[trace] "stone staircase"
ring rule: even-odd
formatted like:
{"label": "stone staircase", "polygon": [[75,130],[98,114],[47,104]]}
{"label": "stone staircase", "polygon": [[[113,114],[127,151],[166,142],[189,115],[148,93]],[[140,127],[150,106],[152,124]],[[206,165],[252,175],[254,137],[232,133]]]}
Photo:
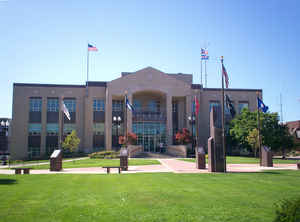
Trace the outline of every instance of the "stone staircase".
{"label": "stone staircase", "polygon": [[133,158],[146,158],[161,159],[175,158],[177,157],[168,154],[162,153],[146,152],[140,152],[140,153],[134,156]]}

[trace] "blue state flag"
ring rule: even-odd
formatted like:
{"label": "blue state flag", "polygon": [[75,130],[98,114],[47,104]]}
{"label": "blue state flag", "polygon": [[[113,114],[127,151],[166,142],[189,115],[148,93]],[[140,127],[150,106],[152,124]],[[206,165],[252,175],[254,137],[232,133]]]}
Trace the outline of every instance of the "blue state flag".
{"label": "blue state flag", "polygon": [[268,108],[269,110],[268,106],[265,105],[262,100],[257,97],[258,110],[259,109],[263,110],[261,111],[265,113],[268,111]]}
{"label": "blue state flag", "polygon": [[129,110],[134,111],[134,107],[133,106],[129,101],[127,97],[127,94],[126,96],[126,100],[125,98],[126,102],[126,106]]}

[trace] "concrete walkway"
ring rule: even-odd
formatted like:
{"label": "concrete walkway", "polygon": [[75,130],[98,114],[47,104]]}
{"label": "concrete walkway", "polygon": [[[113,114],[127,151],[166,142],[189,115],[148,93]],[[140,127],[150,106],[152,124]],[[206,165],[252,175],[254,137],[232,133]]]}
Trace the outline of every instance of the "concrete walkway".
{"label": "concrete walkway", "polygon": [[[6,165],[0,165],[0,169],[11,167],[10,168],[22,167],[29,166],[44,165],[50,164],[50,161],[43,162],[39,162],[38,160],[35,162],[34,162],[23,164],[22,163],[18,164],[13,164],[8,166],[8,164]],[[81,160],[90,158],[88,157],[80,157],[82,158],[77,158],[64,160],[61,162],[70,162],[76,160]]]}
{"label": "concrete walkway", "polygon": [[[196,169],[196,163],[190,162],[174,159],[157,159],[162,165],[153,165],[133,166],[129,166],[128,171],[122,171],[122,174],[135,173],[159,173],[163,172],[182,173],[208,173],[208,165],[206,165],[206,169],[201,169],[203,170]],[[260,172],[266,170],[297,170],[296,164],[274,164],[274,167],[260,167],[259,164],[227,164],[227,173],[242,172]],[[29,174],[106,174],[106,169],[99,167],[91,167],[89,168],[66,168],[61,171],[57,172],[52,172],[48,170],[31,170]],[[0,174],[15,174],[14,170],[9,170],[1,169]],[[118,174],[118,169],[111,169],[111,174]],[[67,161],[72,161],[71,159]]]}

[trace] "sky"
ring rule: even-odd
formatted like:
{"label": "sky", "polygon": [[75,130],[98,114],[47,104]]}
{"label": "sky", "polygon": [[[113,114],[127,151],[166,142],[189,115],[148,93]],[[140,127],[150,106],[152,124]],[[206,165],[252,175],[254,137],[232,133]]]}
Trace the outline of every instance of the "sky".
{"label": "sky", "polygon": [[87,54],[87,43],[95,45],[100,51],[90,53],[89,81],[110,81],[119,77],[122,72],[133,72],[151,66],[167,73],[184,73],[193,74],[193,83],[200,84],[200,51],[202,47],[207,47],[211,58],[207,63],[207,88],[217,88],[221,87],[221,73],[220,56],[224,56],[224,63],[229,76],[230,88],[263,89],[263,102],[269,107],[271,112],[280,112],[280,93],[282,98],[283,121],[300,120],[300,78],[298,64],[300,53],[300,1],[296,0],[253,0],[249,1],[239,0],[182,0],[175,1],[163,0],[90,1],[52,0],[0,0],[0,73],[1,77],[0,98],[1,102],[0,117],[12,117],[13,83],[83,84],[86,80]]}

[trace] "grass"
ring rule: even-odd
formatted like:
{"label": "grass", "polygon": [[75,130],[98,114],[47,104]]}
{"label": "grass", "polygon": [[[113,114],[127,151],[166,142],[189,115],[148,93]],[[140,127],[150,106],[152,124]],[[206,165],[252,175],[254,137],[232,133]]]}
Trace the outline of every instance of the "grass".
{"label": "grass", "polygon": [[[227,163],[232,164],[259,164],[259,158],[247,157],[229,156],[227,156],[226,159]],[[297,163],[297,160],[287,160],[277,159],[273,159],[273,163],[281,163],[290,164]],[[195,158],[186,159],[182,158],[183,159],[178,159],[181,160],[191,162],[195,162]],[[206,161],[208,161],[207,158]]]}
{"label": "grass", "polygon": [[226,221],[235,222],[272,222],[275,216],[275,203],[284,198],[291,198],[300,193],[300,171],[271,171],[273,172],[251,173],[214,174],[176,174],[168,173],[146,174],[77,175],[0,175],[0,191],[5,197],[1,199],[0,216],[2,222],[15,221],[63,222],[68,221],[110,221],[115,222],[120,221],[144,221],[151,222],[158,221],[165,222],[170,221],[195,222],[199,221],[212,222],[222,222]]}
{"label": "grass", "polygon": [[[118,159],[92,159],[89,158],[85,159],[67,162],[63,162],[63,168],[83,168],[92,167],[111,166],[119,166],[120,164],[120,160]],[[129,159],[128,161],[128,165],[132,166],[137,165],[150,165],[159,164],[161,163],[157,160],[151,159]],[[30,168],[35,169],[49,169],[51,165],[47,164],[42,164],[44,165],[40,165],[30,166]],[[7,168],[2,168],[5,169],[9,169]]]}

